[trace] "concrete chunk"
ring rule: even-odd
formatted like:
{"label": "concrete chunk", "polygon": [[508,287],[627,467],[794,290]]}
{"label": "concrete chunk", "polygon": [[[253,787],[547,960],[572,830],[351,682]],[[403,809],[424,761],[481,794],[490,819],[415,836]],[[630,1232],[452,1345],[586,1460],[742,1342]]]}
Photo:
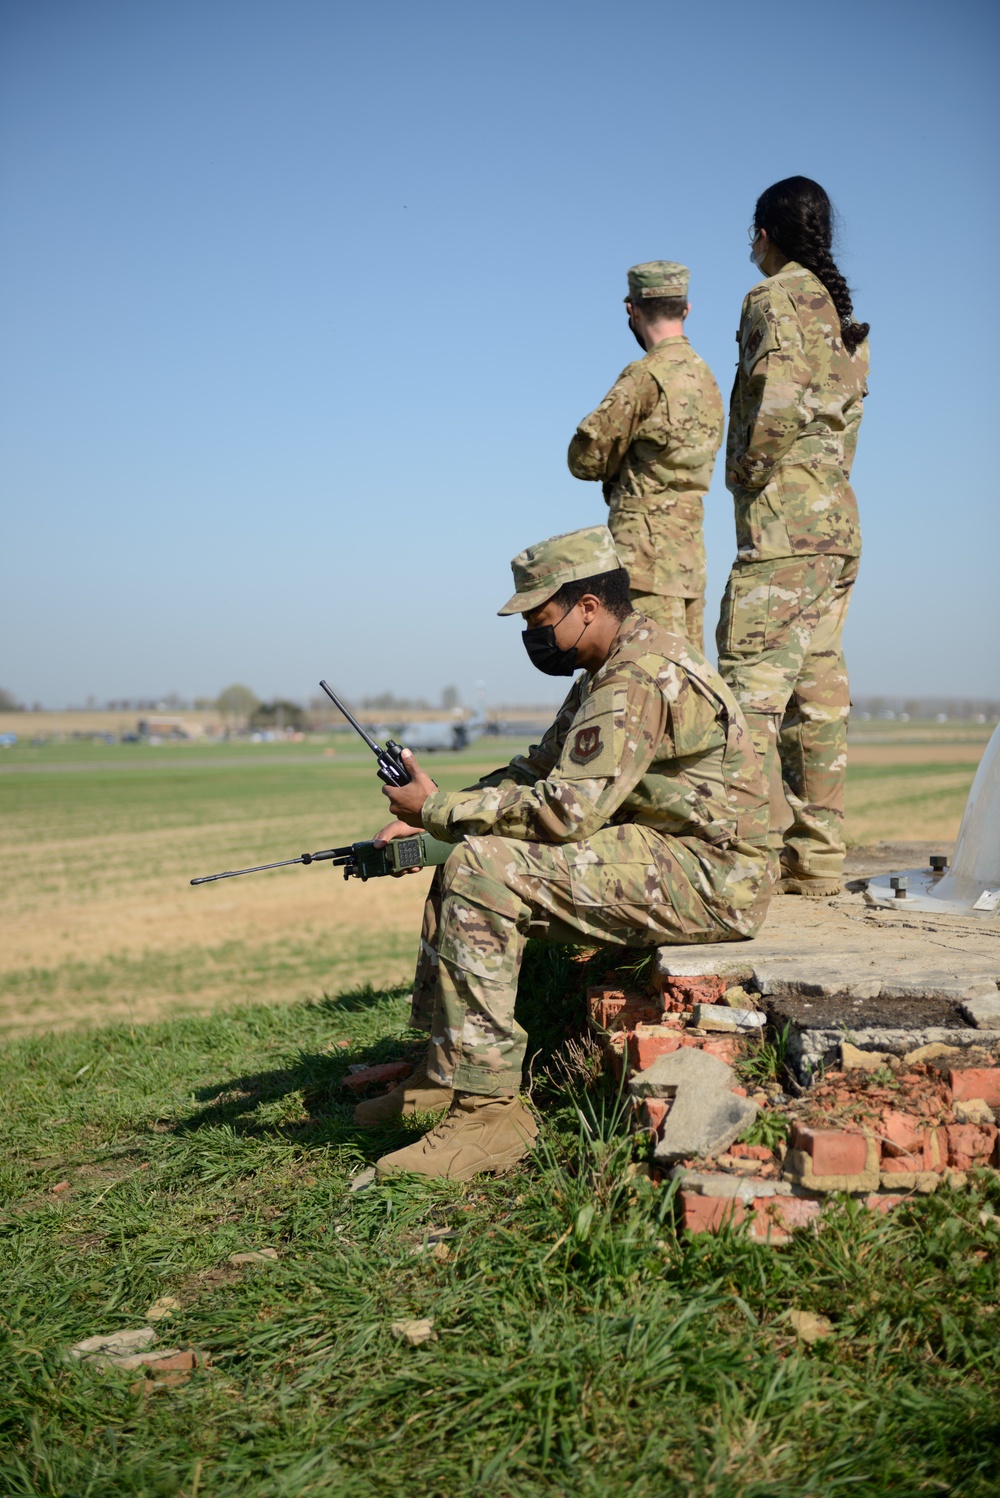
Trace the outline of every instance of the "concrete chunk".
{"label": "concrete chunk", "polygon": [[660,1162],[719,1153],[746,1131],[757,1116],[757,1104],[732,1092],[736,1077],[728,1065],[694,1047],[686,1048],[658,1057],[651,1067],[631,1080],[630,1088],[636,1097],[670,1097],[671,1105],[655,1148],[655,1158]]}
{"label": "concrete chunk", "polygon": [[737,1008],[725,1005],[699,1004],[693,1006],[692,1021],[696,1027],[710,1031],[731,1032],[752,1032],[762,1028],[766,1023],[766,1015],[751,1008]]}
{"label": "concrete chunk", "polygon": [[720,976],[735,984],[749,980],[753,971],[753,945],[739,943],[727,944],[714,948],[700,947],[688,955],[679,956],[676,947],[662,947],[658,949],[652,980],[654,988],[662,992],[671,977],[695,978],[703,976]]}
{"label": "concrete chunk", "polygon": [[745,1179],[737,1176],[708,1171],[695,1171],[676,1165],[669,1173],[671,1178],[678,1180],[681,1188],[711,1198],[733,1198],[747,1203],[758,1198],[778,1196],[791,1196],[794,1189],[790,1182],[778,1180]]}
{"label": "concrete chunk", "polygon": [[133,1355],[152,1344],[156,1339],[156,1333],[151,1326],[92,1336],[68,1348],[69,1355],[78,1359],[89,1359],[96,1356],[102,1356],[108,1359]]}
{"label": "concrete chunk", "polygon": [[674,1097],[682,1084],[695,1085],[701,1088],[729,1092],[736,1081],[731,1066],[694,1046],[687,1046],[668,1054],[658,1056],[651,1065],[631,1078],[628,1086],[634,1097]]}
{"label": "concrete chunk", "polygon": [[881,996],[888,998],[943,998],[957,1000],[971,1000],[990,996],[997,997],[996,977],[992,972],[975,971],[964,973],[935,969],[918,969],[904,977],[886,975],[881,986]]}
{"label": "concrete chunk", "polygon": [[995,991],[991,994],[965,999],[960,1006],[963,1015],[980,1030],[1000,1030],[1000,992]]}

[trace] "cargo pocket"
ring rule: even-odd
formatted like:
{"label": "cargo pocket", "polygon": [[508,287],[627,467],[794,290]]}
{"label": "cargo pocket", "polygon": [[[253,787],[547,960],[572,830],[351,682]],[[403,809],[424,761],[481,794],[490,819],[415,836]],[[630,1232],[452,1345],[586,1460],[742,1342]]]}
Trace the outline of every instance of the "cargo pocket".
{"label": "cargo pocket", "polygon": [[635,592],[655,592],[657,549],[648,514],[638,501],[627,500],[617,502],[609,516],[609,524],[621,562],[628,571],[631,586]]}
{"label": "cargo pocket", "polygon": [[633,857],[627,861],[570,863],[570,888],[577,919],[582,930],[591,935],[606,933],[619,939],[628,932],[647,931],[650,926],[650,905],[660,899],[659,884],[651,856],[640,859]]}
{"label": "cargo pocket", "polygon": [[442,909],[442,923],[438,946],[439,957],[451,966],[478,977],[500,984],[513,982],[520,954],[517,921],[522,912],[527,913],[527,907],[501,883],[460,864],[450,881]]}
{"label": "cargo pocket", "polygon": [[767,573],[751,574],[741,571],[731,574],[722,602],[717,633],[717,645],[720,655],[735,656],[747,656],[759,654],[767,645],[770,607],[771,579]]}

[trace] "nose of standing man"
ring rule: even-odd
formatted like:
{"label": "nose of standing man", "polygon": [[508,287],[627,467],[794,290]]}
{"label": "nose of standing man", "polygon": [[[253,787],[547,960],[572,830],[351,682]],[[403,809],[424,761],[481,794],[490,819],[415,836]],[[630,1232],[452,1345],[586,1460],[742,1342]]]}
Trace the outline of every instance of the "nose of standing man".
{"label": "nose of standing man", "polygon": [[568,464],[575,477],[601,482],[609,510],[608,523],[618,552],[630,575],[633,604],[637,610],[702,651],[706,572],[703,533],[703,500],[722,439],[724,417],[721,396],[710,369],[692,348],[683,330],[689,311],[689,269],[673,261],[653,261],[630,268],[625,303],[630,328],[645,354],[624,369],[598,408],[582,420],[569,446]]}

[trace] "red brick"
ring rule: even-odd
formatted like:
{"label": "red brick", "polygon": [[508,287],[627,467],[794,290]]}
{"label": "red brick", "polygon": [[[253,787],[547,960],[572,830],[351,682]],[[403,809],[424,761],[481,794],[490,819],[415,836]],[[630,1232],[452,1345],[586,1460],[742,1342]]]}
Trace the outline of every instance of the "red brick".
{"label": "red brick", "polygon": [[588,1012],[592,1020],[603,1029],[628,1029],[638,1023],[658,1023],[661,1013],[661,1006],[658,1001],[637,992],[603,986],[591,986],[587,991]]}
{"label": "red brick", "polygon": [[690,1008],[697,1003],[715,1004],[721,998],[729,985],[726,980],[712,975],[701,975],[690,977],[672,976],[665,979],[663,995],[664,1008]]}
{"label": "red brick", "polygon": [[748,1235],[755,1241],[778,1245],[788,1241],[794,1228],[818,1226],[823,1204],[814,1200],[791,1197],[765,1197],[753,1199],[753,1215]]}
{"label": "red brick", "polygon": [[636,1071],[647,1070],[659,1056],[671,1054],[680,1048],[685,1043],[680,1033],[668,1036],[648,1035],[630,1031],[627,1042],[628,1067]]}
{"label": "red brick", "polygon": [[[730,1065],[737,1059],[740,1051],[740,1042],[738,1037],[734,1035],[717,1037],[700,1042],[700,1047],[707,1054],[715,1057]],[[693,1038],[687,1043],[692,1044],[699,1044],[698,1038]]]}
{"label": "red brick", "polygon": [[932,1167],[925,1166],[923,1152],[919,1154],[911,1154],[883,1155],[881,1162],[881,1168],[883,1172],[894,1173],[914,1173],[921,1172]]}
{"label": "red brick", "polygon": [[772,1149],[762,1145],[752,1145],[741,1143],[736,1143],[729,1148],[728,1153],[735,1158],[751,1159],[765,1161],[770,1161],[774,1158]]}
{"label": "red brick", "polygon": [[205,1365],[208,1361],[206,1355],[196,1350],[192,1349],[180,1351],[150,1360],[144,1366],[148,1376],[157,1375],[162,1372],[188,1370]]}
{"label": "red brick", "polygon": [[953,1124],[946,1127],[948,1163],[953,1169],[964,1170],[988,1164],[995,1148],[998,1132],[997,1128],[991,1125]]}
{"label": "red brick", "polygon": [[398,1061],[375,1065],[349,1074],[344,1078],[343,1085],[358,1093],[374,1083],[396,1082],[411,1074],[412,1068],[409,1062]]}
{"label": "red brick", "polygon": [[708,1198],[691,1191],[681,1191],[679,1194],[683,1213],[685,1229],[690,1232],[716,1232],[729,1223],[739,1224],[743,1219],[744,1208],[741,1202],[733,1198]]}
{"label": "red brick", "polygon": [[883,1114],[882,1131],[891,1146],[889,1154],[911,1154],[922,1149],[924,1130],[918,1121],[910,1115],[894,1110],[890,1110]]}
{"label": "red brick", "polygon": [[925,1130],[923,1145],[923,1169],[943,1172],[947,1165],[947,1148],[946,1137],[941,1130],[934,1128]]}
{"label": "red brick", "polygon": [[970,1068],[949,1071],[949,1083],[954,1100],[962,1100],[977,1098],[983,1099],[992,1107],[1000,1107],[1000,1067],[992,1068]]}
{"label": "red brick", "polygon": [[661,1098],[647,1098],[642,1101],[638,1115],[640,1127],[652,1134],[658,1133],[669,1111],[669,1101]]}
{"label": "red brick", "polygon": [[871,1211],[885,1213],[908,1199],[904,1196],[897,1194],[871,1194],[866,1199],[865,1204]]}
{"label": "red brick", "polygon": [[865,1170],[867,1159],[867,1142],[862,1135],[836,1130],[815,1130],[796,1124],[793,1129],[792,1146],[811,1155],[814,1174],[818,1176],[859,1174]]}

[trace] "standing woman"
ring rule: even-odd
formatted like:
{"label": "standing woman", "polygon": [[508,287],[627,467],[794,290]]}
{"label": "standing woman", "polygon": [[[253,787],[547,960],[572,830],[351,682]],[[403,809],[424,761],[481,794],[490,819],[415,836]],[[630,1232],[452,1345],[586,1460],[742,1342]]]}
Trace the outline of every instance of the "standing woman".
{"label": "standing woman", "polygon": [[866,391],[869,325],[855,322],[850,292],[832,257],[831,201],[819,183],[798,175],[773,184],[758,199],[751,231],[751,259],[765,277],[745,297],[738,336],[739,360],[731,401],[725,480],[734,498],[738,551],[724,596],[717,637],[720,672],[742,706],[768,778],[777,747],[793,824],[784,832],[779,887],[783,892],[821,897],[840,891],[844,854],[844,805],[849,687],[840,638],[862,550],[857,505],[849,480]]}

